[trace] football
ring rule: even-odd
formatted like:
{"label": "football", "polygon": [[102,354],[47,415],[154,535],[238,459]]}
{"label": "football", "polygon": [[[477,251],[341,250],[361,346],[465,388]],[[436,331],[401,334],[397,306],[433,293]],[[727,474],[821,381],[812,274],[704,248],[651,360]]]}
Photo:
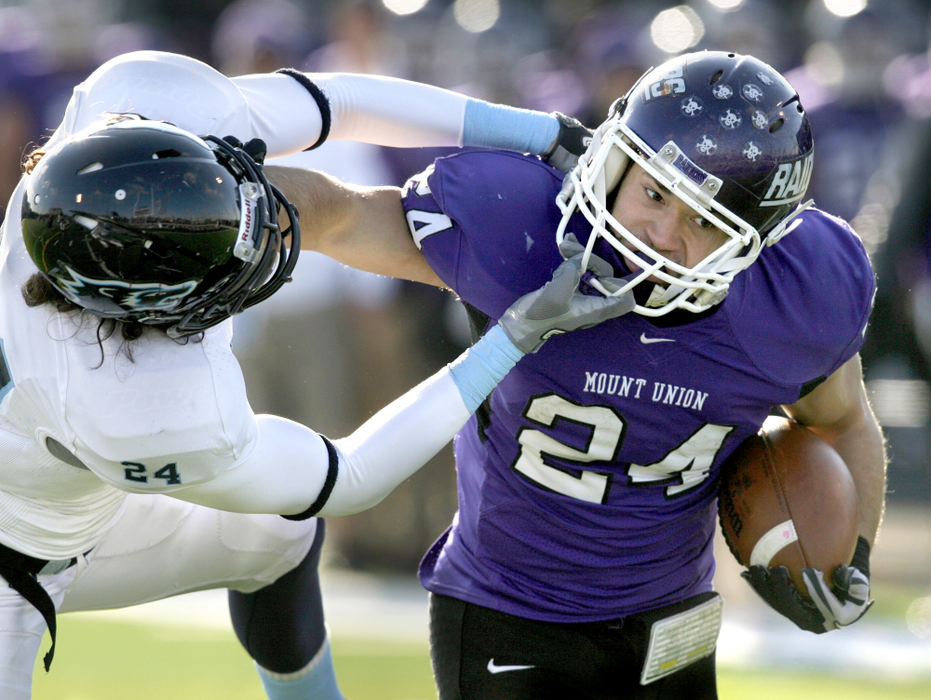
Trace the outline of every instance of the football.
{"label": "football", "polygon": [[759,433],[747,439],[730,455],[723,468],[719,497],[719,517],[724,539],[740,565],[786,566],[797,588],[807,596],[807,591],[802,578],[802,569],[811,567],[820,570],[828,583],[836,567],[850,562],[857,540],[857,495],[852,477],[844,461],[831,445],[805,427],[785,418],[770,416]]}

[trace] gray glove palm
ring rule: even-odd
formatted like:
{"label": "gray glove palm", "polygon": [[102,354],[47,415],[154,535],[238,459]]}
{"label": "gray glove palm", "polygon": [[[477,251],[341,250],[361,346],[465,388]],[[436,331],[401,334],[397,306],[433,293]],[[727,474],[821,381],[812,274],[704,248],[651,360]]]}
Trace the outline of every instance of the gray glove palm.
{"label": "gray glove palm", "polygon": [[516,347],[524,353],[534,353],[552,336],[570,331],[589,327],[631,311],[635,305],[632,295],[613,297],[586,295],[578,291],[578,285],[581,278],[581,254],[577,254],[562,263],[555,271],[552,279],[543,287],[521,297],[508,308],[499,320],[499,324]]}

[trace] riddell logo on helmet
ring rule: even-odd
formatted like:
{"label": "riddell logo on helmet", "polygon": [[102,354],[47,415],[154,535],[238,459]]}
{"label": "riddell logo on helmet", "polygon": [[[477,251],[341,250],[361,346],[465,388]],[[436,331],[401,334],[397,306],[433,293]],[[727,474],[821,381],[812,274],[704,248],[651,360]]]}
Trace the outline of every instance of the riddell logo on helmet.
{"label": "riddell logo on helmet", "polygon": [[254,203],[250,200],[244,200],[245,206],[241,207],[243,212],[240,230],[239,240],[244,243],[249,241],[252,235],[254,226]]}
{"label": "riddell logo on helmet", "polygon": [[809,154],[793,162],[779,164],[768,189],[759,206],[778,206],[791,203],[800,200],[804,195],[808,187],[812,173],[813,159],[813,153]]}
{"label": "riddell logo on helmet", "polygon": [[234,256],[247,262],[252,262],[258,257],[258,238],[256,210],[258,205],[256,199],[259,191],[255,183],[244,183],[240,185],[241,205],[241,216],[238,237],[233,252]]}

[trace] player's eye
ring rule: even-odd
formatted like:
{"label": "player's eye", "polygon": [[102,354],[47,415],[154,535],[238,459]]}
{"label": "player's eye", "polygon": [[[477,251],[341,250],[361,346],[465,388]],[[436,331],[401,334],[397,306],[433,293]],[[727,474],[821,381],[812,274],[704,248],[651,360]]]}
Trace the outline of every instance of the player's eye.
{"label": "player's eye", "polygon": [[653,201],[660,203],[664,202],[663,196],[657,191],[649,187],[645,187],[644,189],[647,196],[649,198]]}
{"label": "player's eye", "polygon": [[715,225],[710,221],[704,217],[698,216],[693,219],[693,221],[700,229],[707,230],[715,228]]}

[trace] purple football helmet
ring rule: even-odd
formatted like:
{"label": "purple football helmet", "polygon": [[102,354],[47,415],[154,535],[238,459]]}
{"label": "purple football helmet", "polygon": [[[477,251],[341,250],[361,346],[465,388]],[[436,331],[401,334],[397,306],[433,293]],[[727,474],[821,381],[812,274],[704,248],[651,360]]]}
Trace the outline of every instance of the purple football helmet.
{"label": "purple football helmet", "polygon": [[[776,70],[756,58],[731,53],[704,51],[678,56],[645,73],[622,99],[616,100],[575,169],[568,174],[557,202],[563,214],[556,238],[561,245],[570,219],[579,211],[593,228],[586,245],[589,255],[599,239],[608,243],[636,272],[621,289],[603,289],[595,279],[593,284],[607,294],[622,294],[648,280],[654,285],[648,298],[639,297],[635,312],[658,317],[678,308],[699,313],[722,301],[734,276],[757,259],[763,244],[773,244],[795,226],[789,223],[812,202],[802,203],[810,178],[813,160],[813,143],[809,123],[796,91]],[[611,212],[614,193],[632,160],[638,164],[663,186],[728,236],[726,242],[692,268],[675,262],[649,247],[621,225]]]}

